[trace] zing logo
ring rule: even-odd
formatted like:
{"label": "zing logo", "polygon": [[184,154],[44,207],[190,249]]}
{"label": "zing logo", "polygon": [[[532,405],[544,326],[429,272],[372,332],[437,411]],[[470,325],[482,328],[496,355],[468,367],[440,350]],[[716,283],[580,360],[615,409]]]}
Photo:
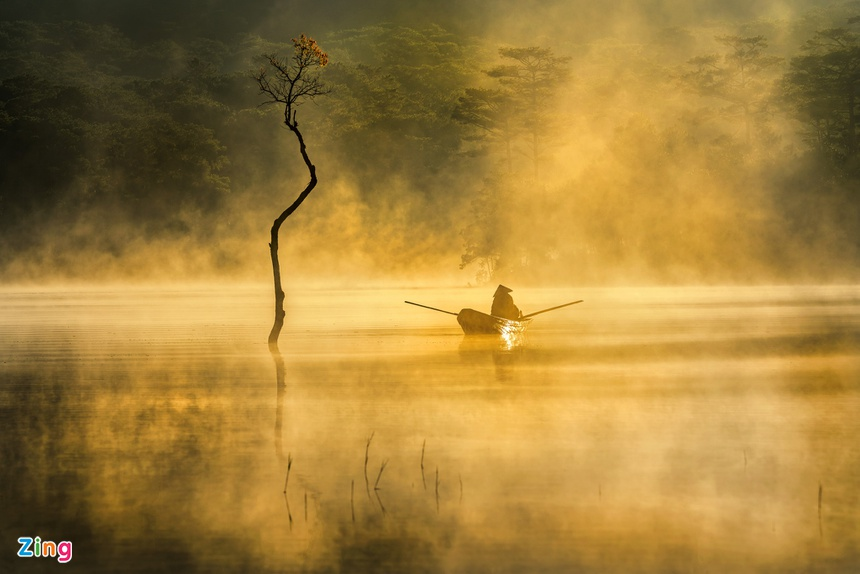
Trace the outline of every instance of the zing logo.
{"label": "zing logo", "polygon": [[43,541],[38,536],[34,538],[26,537],[18,537],[18,542],[21,546],[17,554],[18,557],[26,558],[37,557],[56,557],[59,563],[68,563],[72,558],[72,542],[68,541],[63,541],[58,543],[51,541]]}

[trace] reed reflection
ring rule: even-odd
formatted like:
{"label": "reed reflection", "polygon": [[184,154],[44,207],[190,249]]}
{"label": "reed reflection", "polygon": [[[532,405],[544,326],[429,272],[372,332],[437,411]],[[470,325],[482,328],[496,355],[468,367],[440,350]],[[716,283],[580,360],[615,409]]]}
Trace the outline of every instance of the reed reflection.
{"label": "reed reflection", "polygon": [[[330,436],[294,441],[284,437],[286,413],[290,406],[287,397],[285,359],[279,352],[272,350],[271,355],[275,366],[276,408],[274,427],[274,445],[276,458],[283,477],[283,496],[282,511],[285,515],[281,535],[305,547],[304,552],[287,554],[291,564],[300,563],[304,572],[443,572],[458,529],[459,514],[463,498],[463,482],[461,474],[450,468],[450,461],[424,439],[418,444],[405,445],[396,437],[382,436],[372,429],[348,462],[327,459],[318,452],[322,444],[331,450]],[[364,495],[358,484],[364,481]]]}
{"label": "reed reflection", "polygon": [[322,506],[313,546],[319,550],[304,567],[310,572],[352,572],[360,574],[378,572],[444,572],[451,560],[450,555],[459,530],[459,504],[455,506],[448,490],[441,489],[440,470],[436,467],[428,478],[428,484],[435,479],[435,487],[431,484],[425,485],[407,478],[408,484],[403,480],[407,473],[388,474],[388,457],[380,459],[371,451],[365,496],[355,497],[355,479],[350,480],[349,512],[345,512],[334,496],[331,504]]}

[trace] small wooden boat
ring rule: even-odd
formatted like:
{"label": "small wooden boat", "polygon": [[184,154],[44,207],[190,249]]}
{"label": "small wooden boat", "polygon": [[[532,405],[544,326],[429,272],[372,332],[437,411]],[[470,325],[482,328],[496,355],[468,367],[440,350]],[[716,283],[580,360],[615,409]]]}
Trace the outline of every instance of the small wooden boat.
{"label": "small wooden boat", "polygon": [[408,301],[404,303],[456,316],[458,322],[466,335],[480,335],[484,334],[495,335],[500,335],[506,338],[518,336],[523,334],[531,322],[531,317],[543,313],[582,302],[580,300],[525,315],[516,320],[499,317],[480,312],[470,308],[464,308],[458,313],[448,311]]}
{"label": "small wooden boat", "polygon": [[469,308],[464,308],[457,315],[457,320],[466,335],[471,335],[484,334],[510,336],[522,334],[531,322],[531,318],[526,318],[518,320],[512,320],[483,313]]}

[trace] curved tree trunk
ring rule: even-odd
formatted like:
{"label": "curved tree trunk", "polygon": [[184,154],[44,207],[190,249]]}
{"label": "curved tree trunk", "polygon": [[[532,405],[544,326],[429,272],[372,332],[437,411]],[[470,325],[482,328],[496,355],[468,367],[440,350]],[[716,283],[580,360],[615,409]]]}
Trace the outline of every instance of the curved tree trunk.
{"label": "curved tree trunk", "polygon": [[268,338],[269,348],[275,352],[278,348],[278,341],[285,317],[284,304],[285,295],[281,283],[281,271],[278,253],[278,247],[279,231],[282,224],[301,204],[314,188],[317,183],[316,171],[308,156],[302,135],[298,128],[294,112],[291,120],[288,110],[285,116],[285,125],[294,133],[298,140],[302,158],[309,171],[310,179],[307,185],[294,202],[275,219],[271,229],[271,237],[269,245],[273,272],[275,301],[274,322]]}

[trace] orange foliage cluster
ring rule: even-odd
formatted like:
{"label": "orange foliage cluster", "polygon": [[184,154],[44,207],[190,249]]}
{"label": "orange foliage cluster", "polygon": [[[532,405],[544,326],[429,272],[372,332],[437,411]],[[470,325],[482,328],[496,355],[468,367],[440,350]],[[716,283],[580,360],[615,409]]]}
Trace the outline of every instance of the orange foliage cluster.
{"label": "orange foliage cluster", "polygon": [[301,34],[299,38],[292,38],[295,48],[297,57],[302,61],[310,63],[315,63],[321,67],[325,67],[328,63],[328,56],[318,45],[314,39]]}

